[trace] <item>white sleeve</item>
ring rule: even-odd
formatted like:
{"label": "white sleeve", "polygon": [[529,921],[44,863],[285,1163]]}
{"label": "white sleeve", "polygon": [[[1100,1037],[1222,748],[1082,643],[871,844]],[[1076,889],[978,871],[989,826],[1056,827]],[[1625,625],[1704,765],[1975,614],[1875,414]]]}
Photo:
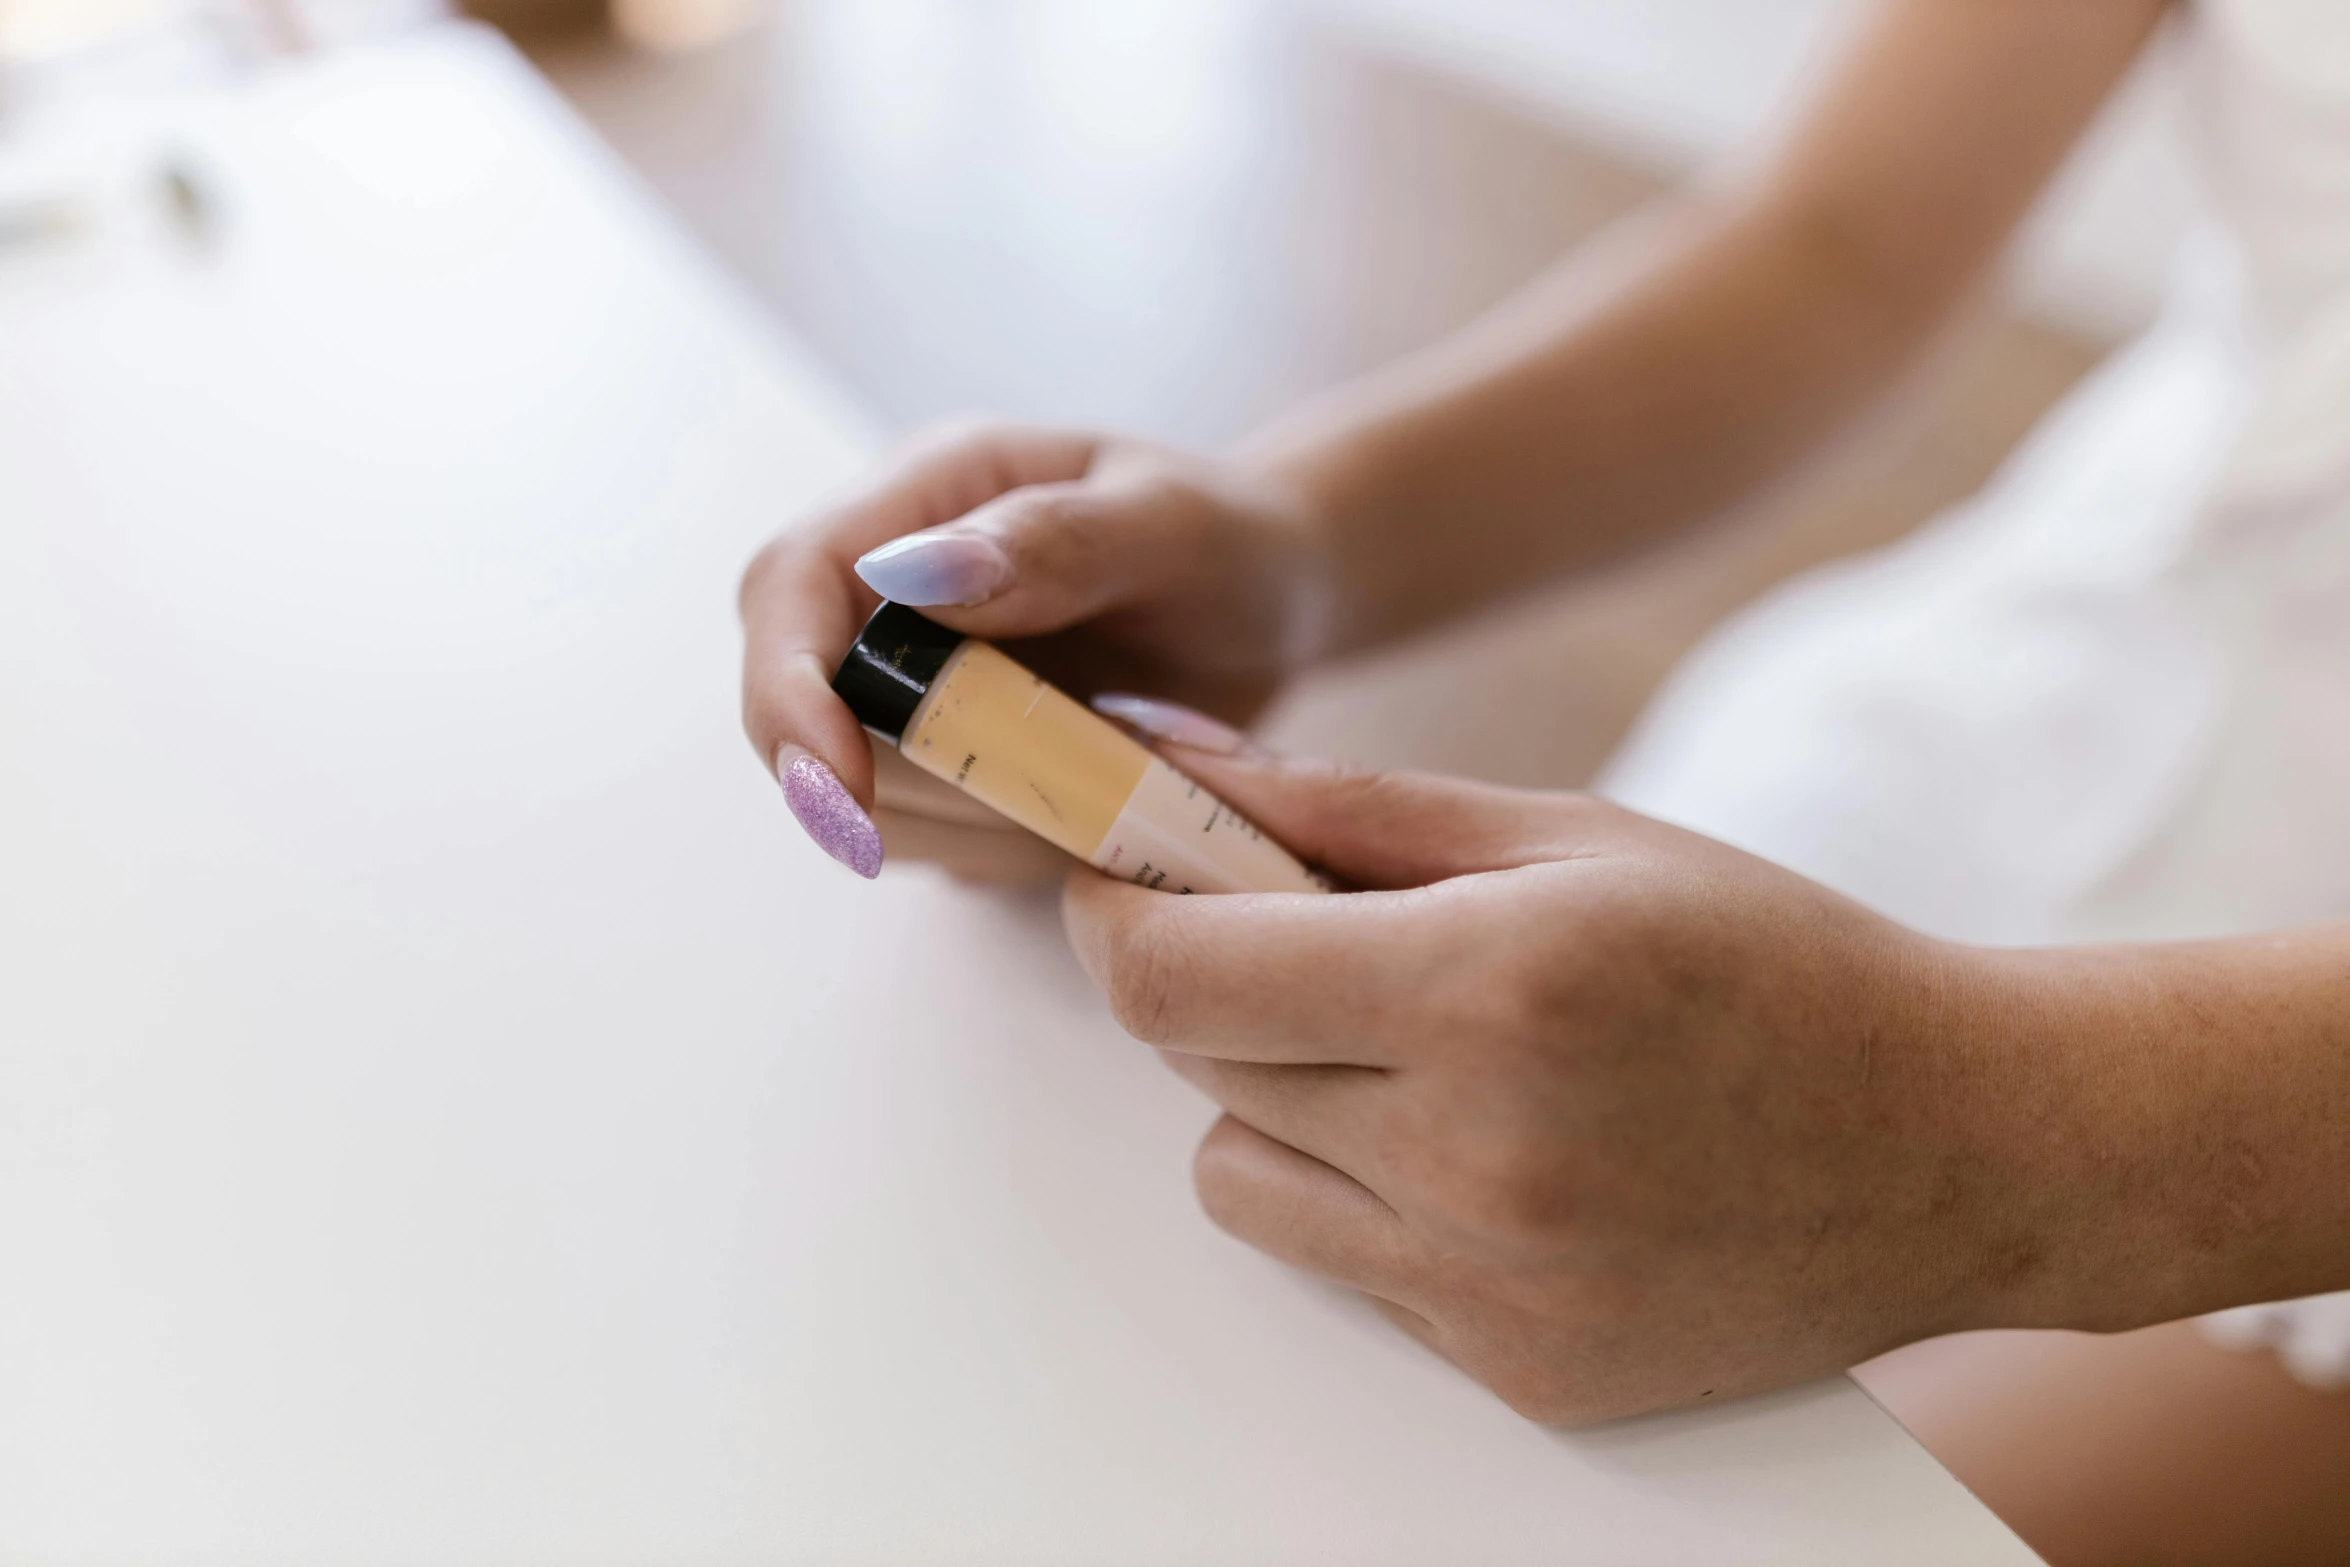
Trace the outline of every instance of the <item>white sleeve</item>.
{"label": "white sleeve", "polygon": [[2207,1337],[2221,1346],[2240,1350],[2272,1348],[2288,1371],[2297,1379],[2315,1388],[2332,1391],[2350,1391],[2350,1293],[2336,1293],[2287,1302],[2238,1307],[2205,1317],[2200,1324]]}

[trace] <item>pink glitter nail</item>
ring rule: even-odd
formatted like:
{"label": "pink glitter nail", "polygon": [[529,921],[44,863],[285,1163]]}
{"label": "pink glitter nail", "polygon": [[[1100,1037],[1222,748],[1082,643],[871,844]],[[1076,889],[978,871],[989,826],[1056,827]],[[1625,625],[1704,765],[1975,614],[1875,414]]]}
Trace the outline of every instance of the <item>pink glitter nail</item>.
{"label": "pink glitter nail", "polygon": [[782,772],[781,781],[788,808],[813,841],[834,859],[867,879],[877,878],[883,862],[883,849],[877,828],[830,769],[813,755],[803,753],[791,760]]}

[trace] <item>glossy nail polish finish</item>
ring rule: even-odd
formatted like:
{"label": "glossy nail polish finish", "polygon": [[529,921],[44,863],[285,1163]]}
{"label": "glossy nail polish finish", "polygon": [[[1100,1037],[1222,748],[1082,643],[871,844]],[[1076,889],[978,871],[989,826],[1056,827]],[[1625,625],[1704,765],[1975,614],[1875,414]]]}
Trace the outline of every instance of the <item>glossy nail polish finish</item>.
{"label": "glossy nail polish finish", "polygon": [[783,765],[778,775],[789,809],[810,838],[830,856],[868,880],[878,876],[883,860],[883,849],[877,828],[828,766],[812,755],[801,750]]}
{"label": "glossy nail polish finish", "polygon": [[912,606],[971,606],[986,602],[1007,586],[1013,571],[1008,555],[992,540],[973,533],[917,533],[887,543],[859,558],[854,568],[863,581],[886,599]]}
{"label": "glossy nail polish finish", "polygon": [[1101,715],[1124,723],[1153,739],[1218,755],[1235,755],[1250,747],[1245,735],[1231,726],[1188,707],[1148,697],[1124,693],[1104,693],[1094,697],[1090,705]]}

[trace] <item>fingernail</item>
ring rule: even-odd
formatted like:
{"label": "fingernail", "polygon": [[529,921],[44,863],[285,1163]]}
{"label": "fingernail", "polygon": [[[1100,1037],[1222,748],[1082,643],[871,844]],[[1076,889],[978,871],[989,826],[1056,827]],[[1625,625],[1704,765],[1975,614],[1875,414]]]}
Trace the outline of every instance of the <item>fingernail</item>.
{"label": "fingernail", "polygon": [[868,880],[879,876],[884,854],[878,830],[830,768],[815,756],[796,747],[784,748],[790,759],[780,767],[778,775],[789,810],[811,839],[830,856]]}
{"label": "fingernail", "polygon": [[1127,724],[1153,739],[1214,754],[1233,755],[1252,749],[1244,733],[1212,717],[1182,705],[1127,693],[1107,693],[1095,696],[1091,704],[1096,712]]}
{"label": "fingernail", "polygon": [[993,540],[971,533],[920,533],[897,539],[863,555],[854,566],[863,581],[886,599],[916,607],[980,605],[996,595],[1009,581],[1013,572],[1009,558]]}

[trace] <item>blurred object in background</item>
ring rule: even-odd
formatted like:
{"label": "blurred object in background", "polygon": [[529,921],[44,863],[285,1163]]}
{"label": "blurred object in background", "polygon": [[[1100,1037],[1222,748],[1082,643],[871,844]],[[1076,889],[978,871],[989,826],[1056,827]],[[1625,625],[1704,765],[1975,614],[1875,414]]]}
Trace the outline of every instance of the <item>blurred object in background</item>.
{"label": "blurred object in background", "polygon": [[160,92],[219,77],[284,47],[282,17],[248,4],[205,3],[201,0],[0,0],[0,109],[14,118],[52,102],[95,96],[129,97]]}
{"label": "blurred object in background", "polygon": [[610,19],[615,32],[625,40],[652,50],[678,52],[703,48],[743,32],[763,17],[765,7],[757,0],[612,0]]}
{"label": "blurred object in background", "polygon": [[[221,240],[235,209],[222,177],[173,127],[191,106],[294,58],[357,45],[449,18],[442,0],[0,0],[0,261],[46,256],[96,277],[125,257],[180,264],[195,260]],[[41,286],[43,278],[26,274],[24,286]]]}
{"label": "blurred object in background", "polygon": [[101,99],[128,101],[201,86],[313,48],[346,45],[447,17],[444,0],[0,0],[0,116],[17,117],[51,106]]}
{"label": "blurred object in background", "polygon": [[76,158],[27,159],[22,165],[0,162],[0,257],[111,240],[137,245],[168,243],[197,252],[213,244],[222,226],[223,206],[213,178],[199,159],[179,150],[132,147]]}
{"label": "blurred object in background", "polygon": [[220,39],[250,41],[280,52],[294,52],[319,44],[347,42],[449,15],[443,0],[0,0],[0,62],[19,65],[89,57],[112,50],[135,49],[182,31],[196,31]]}
{"label": "blurred object in background", "polygon": [[462,0],[462,10],[504,30],[509,36],[530,46],[603,25],[607,12],[605,0]]}
{"label": "blurred object in background", "polygon": [[0,58],[12,62],[53,58],[92,48],[159,26],[186,7],[182,0],[5,0],[0,5]]}
{"label": "blurred object in background", "polygon": [[769,9],[768,0],[462,0],[465,11],[502,29],[527,47],[542,47],[550,42],[606,31],[627,45],[659,53],[683,53],[701,49],[744,32],[761,20]]}

